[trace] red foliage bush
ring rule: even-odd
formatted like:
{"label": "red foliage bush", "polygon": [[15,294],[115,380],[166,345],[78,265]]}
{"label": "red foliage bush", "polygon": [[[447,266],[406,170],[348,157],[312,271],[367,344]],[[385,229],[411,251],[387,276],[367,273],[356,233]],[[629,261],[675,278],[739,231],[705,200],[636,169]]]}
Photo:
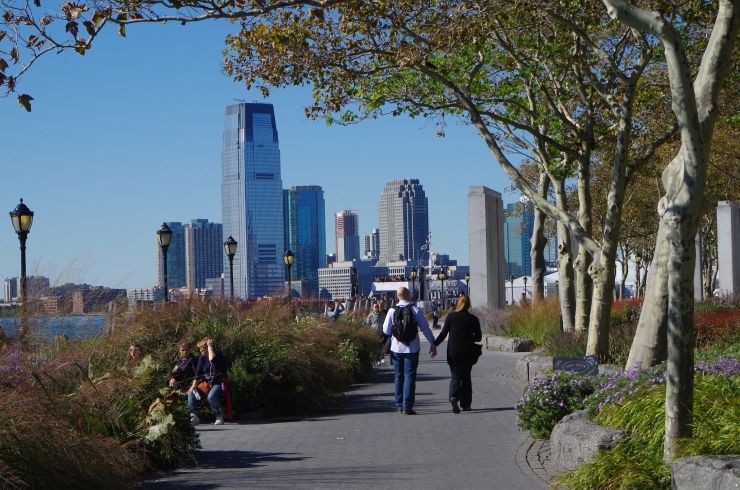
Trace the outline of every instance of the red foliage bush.
{"label": "red foliage bush", "polygon": [[718,311],[707,313],[698,313],[694,316],[696,332],[696,345],[701,347],[709,345],[718,341],[726,340],[737,337],[740,333],[740,310],[733,310],[729,311]]}

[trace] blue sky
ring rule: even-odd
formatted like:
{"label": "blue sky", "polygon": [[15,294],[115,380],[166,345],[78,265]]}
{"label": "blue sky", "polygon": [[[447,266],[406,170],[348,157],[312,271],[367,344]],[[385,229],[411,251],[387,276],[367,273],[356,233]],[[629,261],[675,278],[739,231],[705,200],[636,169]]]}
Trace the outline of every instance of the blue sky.
{"label": "blue sky", "polygon": [[[131,26],[124,40],[111,31],[84,57],[72,53],[48,56],[35,65],[19,89],[35,97],[31,114],[18,107],[14,97],[0,98],[0,210],[11,211],[21,197],[36,214],[27,249],[29,274],[48,275],[53,283],[81,282],[112,287],[137,288],[152,286],[156,278],[155,233],[162,221],[221,220],[220,161],[224,108],[235,100],[264,101],[259,95],[221,73],[223,42],[228,23],[214,23],[188,26]],[[503,193],[509,182],[472,128],[451,123],[444,138],[437,138],[433,122],[387,117],[350,127],[331,126],[305,119],[303,108],[310,103],[308,88],[274,90],[267,102],[274,103],[281,147],[283,186],[321,185],[326,193],[327,251],[334,252],[333,213],[344,208],[359,211],[361,235],[378,226],[378,199],[386,181],[396,178],[419,178],[429,199],[432,248],[468,264],[467,193],[471,185],[484,185]],[[18,240],[6,215],[6,226],[0,234],[0,279],[19,275]],[[518,194],[504,193],[505,202],[516,201]]]}

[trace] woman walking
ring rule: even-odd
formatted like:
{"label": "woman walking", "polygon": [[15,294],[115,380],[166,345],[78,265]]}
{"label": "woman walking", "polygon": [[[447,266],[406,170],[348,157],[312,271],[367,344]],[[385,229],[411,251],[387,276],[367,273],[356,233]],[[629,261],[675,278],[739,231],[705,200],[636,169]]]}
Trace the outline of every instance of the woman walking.
{"label": "woman walking", "polygon": [[462,293],[458,298],[455,310],[447,315],[441,332],[434,342],[435,347],[441,344],[449,334],[447,350],[447,362],[450,368],[451,376],[449,390],[449,399],[454,413],[460,413],[460,407],[465,411],[470,411],[472,402],[472,390],[471,373],[472,367],[477,359],[477,351],[475,343],[481,341],[482,337],[479,319],[469,312],[470,306],[470,300],[468,295]]}

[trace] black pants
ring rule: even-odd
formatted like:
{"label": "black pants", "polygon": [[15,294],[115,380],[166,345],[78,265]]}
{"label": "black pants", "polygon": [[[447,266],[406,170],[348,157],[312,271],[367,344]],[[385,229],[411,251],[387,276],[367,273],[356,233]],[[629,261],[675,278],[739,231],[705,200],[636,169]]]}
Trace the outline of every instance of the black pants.
{"label": "black pants", "polygon": [[464,363],[457,362],[450,365],[451,378],[449,388],[449,395],[450,399],[455,398],[459,401],[462,407],[467,408],[471,406],[472,400],[472,385],[471,376],[472,364],[468,362]]}

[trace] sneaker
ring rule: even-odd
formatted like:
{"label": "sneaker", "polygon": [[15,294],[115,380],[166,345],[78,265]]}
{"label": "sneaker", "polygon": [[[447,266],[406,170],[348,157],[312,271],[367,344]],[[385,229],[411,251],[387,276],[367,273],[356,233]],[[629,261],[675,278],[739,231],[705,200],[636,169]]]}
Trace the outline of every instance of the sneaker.
{"label": "sneaker", "polygon": [[201,422],[197,414],[191,414],[190,421],[190,422],[192,426],[196,426],[200,424]]}
{"label": "sneaker", "polygon": [[218,416],[215,421],[214,424],[215,425],[222,425],[224,424],[224,420],[222,416]]}
{"label": "sneaker", "polygon": [[460,408],[458,405],[458,400],[454,397],[450,399],[450,401],[452,408],[453,413],[458,414],[460,413]]}
{"label": "sneaker", "polygon": [[405,410],[403,413],[406,415],[415,415],[418,413],[411,409],[409,410]]}

